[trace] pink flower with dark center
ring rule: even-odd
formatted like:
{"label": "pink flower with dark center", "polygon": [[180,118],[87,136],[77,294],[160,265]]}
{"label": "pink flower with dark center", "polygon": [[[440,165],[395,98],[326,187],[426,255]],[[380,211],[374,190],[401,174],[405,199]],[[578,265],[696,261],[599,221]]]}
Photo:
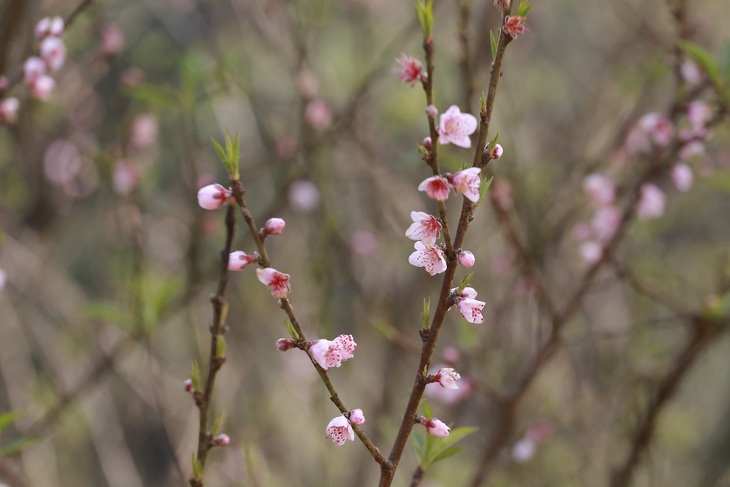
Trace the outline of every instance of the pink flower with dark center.
{"label": "pink flower with dark center", "polygon": [[452,389],[459,389],[458,382],[461,378],[460,374],[452,368],[442,368],[437,373],[434,378],[435,382],[438,382],[443,388]]}
{"label": "pink flower with dark center", "polygon": [[639,200],[636,205],[637,216],[641,219],[648,219],[657,218],[663,215],[665,206],[665,197],[663,192],[657,187],[651,183],[647,183],[642,186]]}
{"label": "pink flower with dark center", "polygon": [[579,248],[580,255],[583,262],[590,265],[595,263],[599,261],[603,254],[603,247],[600,243],[593,241],[586,241],[581,244]]}
{"label": "pink flower with dark center", "polygon": [[468,268],[472,267],[475,263],[475,258],[473,253],[469,251],[462,251],[458,253],[457,259],[460,265],[464,266],[464,267]]}
{"label": "pink flower with dark center", "polygon": [[503,32],[513,38],[515,38],[527,30],[525,25],[526,17],[520,16],[506,16],[504,20]]}
{"label": "pink flower with dark center", "polygon": [[265,236],[270,235],[276,235],[280,234],[283,230],[286,224],[284,220],[280,218],[269,218],[265,224],[262,230],[262,234]]}
{"label": "pink flower with dark center", "polygon": [[621,212],[618,208],[611,206],[597,210],[591,222],[593,232],[598,239],[603,242],[609,241],[613,236],[621,224],[622,218]]}
{"label": "pink flower with dark center", "polygon": [[45,74],[46,70],[46,64],[41,58],[37,57],[29,57],[25,62],[23,67],[24,75],[24,82],[31,88],[35,83],[41,76]]}
{"label": "pink flower with dark center", "polygon": [[343,414],[332,419],[326,427],[326,434],[333,442],[339,446],[341,446],[345,444],[347,440],[354,441],[354,432],[348,420]]}
{"label": "pink flower with dark center", "polygon": [[353,409],[349,411],[349,421],[353,424],[358,425],[362,425],[366,420],[364,416],[363,411],[360,409]]}
{"label": "pink flower with dark center", "polygon": [[351,335],[341,335],[331,341],[322,339],[312,342],[309,347],[309,353],[313,360],[319,364],[325,370],[333,367],[337,368],[340,367],[342,362],[354,357],[354,351],[358,347]]}
{"label": "pink flower with dark center", "polygon": [[47,75],[43,74],[34,81],[30,87],[32,95],[37,99],[41,101],[47,101],[50,97],[54,90],[56,86],[55,80],[51,77]]}
{"label": "pink flower with dark center", "polygon": [[8,124],[8,125],[12,125],[16,123],[18,118],[18,112],[20,105],[19,100],[14,97],[9,97],[0,101],[0,122],[4,122]]}
{"label": "pink flower with dark center", "polygon": [[198,193],[198,203],[203,209],[210,210],[218,209],[224,205],[232,194],[231,190],[227,189],[219,184],[211,184],[200,189]]}
{"label": "pink flower with dark center", "polygon": [[614,204],[616,196],[616,192],[613,180],[608,176],[601,174],[590,174],[583,180],[583,189],[587,194],[590,201],[594,206],[601,207]]}
{"label": "pink flower with dark center", "polygon": [[62,67],[65,61],[67,53],[65,45],[61,39],[57,37],[47,37],[40,43],[40,53],[42,58],[51,71],[56,71]]}
{"label": "pink flower with dark center", "polygon": [[393,72],[405,83],[413,85],[419,81],[423,81],[427,79],[427,74],[423,69],[423,67],[420,61],[405,54],[401,54],[403,55],[395,60],[399,67],[394,68]]}
{"label": "pink flower with dark center", "polygon": [[[459,311],[468,322],[476,324],[480,324],[485,321],[482,315],[482,311],[486,303],[482,301],[476,300],[477,292],[471,287],[465,287],[461,294],[455,297],[456,301],[456,305]],[[456,292],[456,288],[451,291]]]}
{"label": "pink flower with dark center", "polygon": [[270,289],[272,296],[276,298],[285,299],[291,291],[289,280],[290,280],[290,275],[278,271],[270,267],[262,269],[260,268],[256,270],[259,281],[268,286]]}
{"label": "pink flower with dark center", "polygon": [[467,148],[471,148],[471,141],[469,137],[477,129],[477,120],[473,115],[466,113],[461,113],[458,106],[452,105],[446,112],[441,115],[438,128],[439,138],[439,143],[442,144],[452,143],[460,147]]}
{"label": "pink flower with dark center", "polygon": [[436,418],[424,418],[421,423],[426,427],[428,434],[439,437],[448,437],[450,432],[450,428],[440,420]]}
{"label": "pink flower with dark center", "polygon": [[446,270],[447,266],[444,256],[444,251],[440,246],[427,247],[420,241],[414,244],[416,251],[409,256],[409,263],[414,266],[419,267],[424,267],[427,272],[432,276],[443,272]]}
{"label": "pink flower with dark center", "polygon": [[442,227],[442,224],[435,217],[424,212],[411,211],[411,217],[413,222],[404,235],[413,241],[420,241],[428,248],[435,246],[435,241],[439,238]]}
{"label": "pink flower with dark center", "polygon": [[433,176],[426,179],[419,184],[418,189],[420,191],[424,191],[428,197],[440,201],[445,201],[448,197],[451,189],[451,185],[447,179],[441,176]]}
{"label": "pink flower with dark center", "polygon": [[257,261],[257,257],[254,255],[249,255],[242,251],[234,251],[229,254],[228,269],[230,271],[238,271],[242,270],[249,265]]}
{"label": "pink flower with dark center", "polygon": [[480,168],[472,167],[453,174],[450,178],[450,180],[455,190],[474,203],[478,202],[480,197],[479,190],[481,182],[480,174],[481,170]]}
{"label": "pink flower with dark center", "polygon": [[670,175],[673,182],[679,191],[686,192],[690,190],[693,184],[694,179],[692,169],[687,164],[681,163],[677,163],[672,167]]}

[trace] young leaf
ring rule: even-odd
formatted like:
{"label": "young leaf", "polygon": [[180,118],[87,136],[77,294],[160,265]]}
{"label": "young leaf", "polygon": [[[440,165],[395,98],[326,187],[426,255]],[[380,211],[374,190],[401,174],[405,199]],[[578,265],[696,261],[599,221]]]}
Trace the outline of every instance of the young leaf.
{"label": "young leaf", "polygon": [[414,431],[412,431],[410,436],[411,442],[416,453],[420,461],[422,457],[424,446],[424,442],[423,437],[418,434]]}
{"label": "young leaf", "polygon": [[289,321],[285,321],[285,325],[291,337],[295,340],[299,340],[300,338],[297,332],[293,326]]}
{"label": "young leaf", "polygon": [[470,274],[465,275],[460,284],[457,290],[457,294],[460,294],[469,284],[473,275],[473,273],[468,273]]}
{"label": "young leaf", "polygon": [[430,324],[430,298],[424,298],[423,308],[421,316],[422,326],[423,324],[423,329],[428,329]]}
{"label": "young leaf", "polygon": [[10,425],[14,423],[25,414],[22,412],[10,412],[6,413],[0,414],[0,432],[1,432]]}
{"label": "young leaf", "polygon": [[193,477],[197,479],[202,479],[203,471],[202,465],[201,464],[194,453],[193,452],[192,459],[192,465]]}
{"label": "young leaf", "polygon": [[213,423],[211,430],[211,436],[215,437],[220,432],[220,428],[222,423],[223,416],[223,412],[219,411]]}
{"label": "young leaf", "polygon": [[497,41],[493,32],[493,31],[490,30],[490,43],[493,62],[497,61],[496,60],[497,50],[498,46]]}
{"label": "young leaf", "polygon": [[430,463],[432,464],[454,455],[464,450],[460,447],[450,447],[440,451],[439,453],[434,456]]}
{"label": "young leaf", "polygon": [[479,204],[486,194],[488,190],[491,186],[493,182],[494,178],[494,176],[493,175],[490,179],[485,182],[485,183],[481,184],[479,192],[480,193],[480,197],[477,204]]}
{"label": "young leaf", "polygon": [[428,418],[434,417],[433,416],[433,412],[428,403],[424,402],[422,402],[422,406],[424,413],[424,415]]}
{"label": "young leaf", "polygon": [[196,391],[200,391],[200,370],[197,361],[193,361],[191,365],[190,378],[193,384],[193,389]]}
{"label": "young leaf", "polygon": [[719,94],[723,94],[724,90],[723,81],[718,67],[707,51],[698,45],[688,41],[678,40],[677,42],[680,48],[684,50],[700,67],[704,71],[705,71],[713,85]]}

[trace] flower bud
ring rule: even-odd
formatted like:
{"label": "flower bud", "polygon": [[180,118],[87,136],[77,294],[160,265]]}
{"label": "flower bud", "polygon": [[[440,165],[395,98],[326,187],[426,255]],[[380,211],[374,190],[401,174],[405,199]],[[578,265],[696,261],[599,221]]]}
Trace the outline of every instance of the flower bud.
{"label": "flower bud", "polygon": [[290,339],[285,338],[281,338],[276,341],[275,345],[278,351],[284,352],[294,348],[294,342]]}
{"label": "flower bud", "polygon": [[496,144],[491,154],[491,159],[496,160],[500,158],[502,156],[503,152],[503,148],[500,144]]}
{"label": "flower bud", "polygon": [[30,87],[32,95],[37,99],[41,101],[47,101],[55,89],[56,85],[55,80],[51,77],[47,75],[43,74],[32,83]]}
{"label": "flower bud", "polygon": [[431,137],[425,137],[423,140],[422,145],[430,152],[432,149],[432,141]]}
{"label": "flower bud", "polygon": [[231,191],[218,184],[211,184],[200,189],[198,193],[198,203],[203,209],[214,210],[223,206],[231,195]]}
{"label": "flower bud", "polygon": [[265,224],[264,228],[262,230],[262,234],[266,236],[267,235],[276,235],[280,234],[283,230],[285,226],[285,221],[280,218],[270,218]]}
{"label": "flower bud", "polygon": [[242,270],[250,264],[256,261],[257,257],[254,255],[249,255],[242,251],[235,251],[229,254],[228,267],[228,271],[238,271]]}
{"label": "flower bud", "polygon": [[47,37],[40,43],[40,53],[42,58],[51,71],[56,71],[62,67],[65,61],[67,52],[65,45],[61,39],[57,37]]}
{"label": "flower bud", "polygon": [[363,413],[362,409],[351,409],[348,414],[348,419],[352,424],[359,425],[363,424],[366,420]]}
{"label": "flower bud", "polygon": [[220,434],[216,436],[215,436],[212,441],[214,446],[227,446],[230,442],[230,438],[228,435],[224,434]]}
{"label": "flower bud", "polygon": [[17,121],[20,104],[17,98],[13,97],[11,97],[4,99],[0,100],[0,122],[4,122],[10,125],[14,125]]}
{"label": "flower bud", "polygon": [[435,106],[431,104],[426,107],[425,112],[428,117],[432,119],[436,117],[438,114],[438,110]]}
{"label": "flower bud", "polygon": [[194,393],[194,388],[192,379],[188,378],[183,383],[183,385],[185,392],[192,394]]}
{"label": "flower bud", "polygon": [[458,260],[459,264],[467,268],[469,268],[473,266],[475,262],[475,258],[472,252],[468,251],[461,251],[458,255]]}
{"label": "flower bud", "polygon": [[24,82],[31,88],[37,80],[43,75],[45,74],[46,66],[43,60],[37,57],[29,57],[25,62],[23,67],[24,75]]}
{"label": "flower bud", "polygon": [[428,433],[434,436],[441,437],[449,437],[450,428],[443,422],[436,418],[423,418],[421,422],[426,428]]}

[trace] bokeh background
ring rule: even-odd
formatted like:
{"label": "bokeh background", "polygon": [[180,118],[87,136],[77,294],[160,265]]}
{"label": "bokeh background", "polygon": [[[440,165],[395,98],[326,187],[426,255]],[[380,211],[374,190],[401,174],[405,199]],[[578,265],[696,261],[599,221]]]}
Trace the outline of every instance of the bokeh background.
{"label": "bokeh background", "polygon": [[[206,212],[196,205],[197,188],[226,178],[209,139],[241,132],[241,172],[249,204],[259,225],[273,215],[287,220],[284,234],[266,240],[274,267],[292,275],[292,302],[308,336],[328,338],[347,332],[359,343],[355,358],[330,374],[347,405],[365,410],[365,430],[385,453],[390,449],[418,363],[420,314],[424,297],[435,301],[441,281],[406,263],[413,243],[404,237],[411,211],[436,211],[416,186],[430,174],[415,149],[427,133],[423,90],[403,84],[391,71],[402,52],[423,59],[413,3],[378,0],[134,0],[93,0],[63,36],[70,53],[50,102],[35,102],[21,86],[13,92],[22,101],[18,124],[0,129],[0,266],[8,276],[0,295],[0,412],[21,411],[24,416],[0,435],[0,447],[22,438],[37,439],[19,452],[0,459],[0,481],[10,486],[186,486],[197,435],[197,410],[182,386],[194,359],[205,362],[220,249],[224,239],[223,212]],[[615,258],[655,294],[669,296],[681,313],[636,290],[614,266],[606,265],[565,330],[561,347],[520,404],[517,426],[484,486],[604,486],[624,455],[656,384],[674,362],[687,337],[686,317],[715,293],[730,240],[730,133],[720,124],[695,167],[696,185],[686,194],[659,180],[669,199],[663,218],[632,225]],[[591,216],[581,185],[586,174],[619,164],[627,181],[640,172],[642,161],[621,157],[625,134],[643,113],[667,111],[675,94],[671,52],[676,33],[667,3],[653,0],[536,1],[527,23],[529,31],[509,45],[492,124],[506,153],[491,166],[502,189],[512,187],[511,216],[555,302],[563,303],[585,270],[571,229]],[[304,353],[278,353],[273,342],[286,334],[285,317],[251,268],[231,276],[227,361],[217,383],[214,408],[222,411],[231,446],[212,451],[206,486],[367,486],[376,484],[379,470],[360,443],[337,447],[325,437],[324,428],[337,413]],[[496,397],[511,390],[548,329],[529,282],[522,277],[490,207],[479,207],[465,244],[477,257],[472,284],[487,303],[484,325],[469,325],[454,311],[448,316],[435,362],[453,364],[463,377],[460,395],[427,399],[436,416],[451,425],[480,428],[462,443],[465,451],[433,467],[422,486],[468,486],[499,414]],[[700,357],[660,417],[657,431],[632,486],[730,486],[730,341],[722,334]],[[489,30],[498,28],[499,16],[491,1],[435,0],[435,102],[442,113],[452,104],[476,114],[479,94],[486,91],[490,67]],[[31,33],[38,18],[69,14],[79,3],[72,1],[1,0],[0,73],[14,74],[38,44]],[[688,1],[692,39],[719,61],[727,57],[729,5],[725,0]],[[547,423],[550,433],[525,462],[511,451],[527,429]],[[474,153],[451,146],[441,150],[443,168],[455,171]],[[407,450],[394,485],[407,486],[417,458]],[[254,243],[239,226],[235,248],[253,253]],[[465,59],[460,33],[466,35],[469,51]],[[454,219],[459,208],[454,198],[448,201]]]}

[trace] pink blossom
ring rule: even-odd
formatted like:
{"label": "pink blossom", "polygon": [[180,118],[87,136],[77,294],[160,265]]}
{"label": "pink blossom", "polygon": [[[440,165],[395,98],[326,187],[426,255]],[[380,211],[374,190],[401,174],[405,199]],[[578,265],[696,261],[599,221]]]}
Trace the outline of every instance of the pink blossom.
{"label": "pink blossom", "polygon": [[277,350],[284,352],[294,348],[295,344],[294,343],[291,339],[283,338],[279,338],[275,343]]}
{"label": "pink blossom", "polygon": [[439,143],[442,144],[452,143],[460,147],[467,148],[471,148],[471,141],[469,137],[477,128],[477,120],[473,115],[466,113],[461,113],[458,106],[452,105],[446,112],[441,115],[438,128],[439,138]]}
{"label": "pink blossom", "polygon": [[50,97],[54,90],[56,86],[55,80],[51,77],[47,75],[43,74],[34,81],[30,87],[32,95],[37,99],[41,101],[47,101]]}
{"label": "pink blossom", "polygon": [[285,160],[293,158],[296,154],[297,148],[297,141],[295,138],[288,136],[283,136],[276,139],[274,145],[274,151],[276,155],[279,159]]}
{"label": "pink blossom", "polygon": [[141,177],[139,169],[134,163],[127,161],[119,161],[114,164],[112,179],[112,185],[115,192],[121,195],[126,195],[133,191],[139,184]]}
{"label": "pink blossom", "polygon": [[[482,311],[486,303],[482,301],[476,300],[477,292],[471,287],[465,287],[461,294],[455,297],[456,305],[459,311],[468,322],[476,324],[480,324],[485,321],[482,315]],[[457,291],[454,288],[452,292]]]}
{"label": "pink blossom", "polygon": [[432,119],[436,117],[438,113],[438,109],[433,105],[431,104],[426,107],[425,112],[427,116],[427,117]]}
{"label": "pink blossom", "polygon": [[640,196],[636,206],[637,216],[641,219],[647,219],[656,218],[662,216],[665,206],[665,197],[663,192],[657,187],[651,183],[647,183],[642,186]]}
{"label": "pink blossom", "polygon": [[411,217],[413,222],[404,235],[412,240],[419,241],[423,243],[425,247],[429,248],[435,246],[435,242],[439,237],[443,225],[433,216],[423,212],[411,211]]}
{"label": "pink blossom", "polygon": [[353,409],[349,411],[349,421],[353,424],[358,425],[362,425],[366,420],[364,416],[363,411],[360,409]]}
{"label": "pink blossom", "polygon": [[667,147],[671,142],[674,136],[674,128],[670,120],[663,116],[657,113],[650,113],[645,115],[639,120],[638,125],[645,133],[647,133],[654,144],[659,147]]}
{"label": "pink blossom", "polygon": [[450,178],[451,183],[456,191],[463,194],[466,198],[475,203],[479,201],[480,196],[479,191],[481,180],[480,174],[481,170],[480,168],[472,167],[453,174]]}
{"label": "pink blossom", "polygon": [[45,74],[46,68],[46,64],[41,58],[37,57],[29,57],[25,62],[23,67],[24,75],[24,82],[31,88],[35,83],[41,76]]}
{"label": "pink blossom", "polygon": [[687,119],[691,127],[696,130],[703,129],[711,117],[712,113],[711,108],[707,103],[699,101],[689,102],[686,109]]}
{"label": "pink blossom", "polygon": [[678,155],[681,160],[690,160],[697,157],[701,157],[705,155],[705,147],[703,142],[699,140],[693,140],[681,146],[678,152]]}
{"label": "pink blossom", "polygon": [[61,39],[57,37],[47,37],[40,43],[40,53],[42,58],[51,71],[57,71],[62,67],[65,61],[67,53],[65,45]]}
{"label": "pink blossom", "polygon": [[224,205],[232,194],[231,190],[227,189],[218,183],[205,186],[198,191],[198,205],[207,210],[216,210]]}
{"label": "pink blossom", "polygon": [[332,419],[326,427],[326,434],[333,442],[339,446],[341,446],[345,444],[347,440],[354,441],[354,432],[350,424],[350,423],[343,414]]}
{"label": "pink blossom", "polygon": [[698,86],[702,82],[704,77],[702,72],[697,65],[697,64],[690,60],[684,60],[680,66],[680,75],[683,80],[689,87],[693,87]]}
{"label": "pink blossom", "polygon": [[426,428],[428,433],[434,436],[441,437],[448,437],[450,432],[450,428],[440,420],[436,418],[423,418],[422,423]]}
{"label": "pink blossom", "polygon": [[312,342],[309,346],[309,353],[313,360],[319,364],[325,370],[334,367],[339,368],[342,362],[354,357],[354,352],[357,347],[352,335],[341,335],[331,341],[322,339]]}
{"label": "pink blossom", "polygon": [[594,233],[599,240],[603,242],[609,241],[613,236],[621,224],[622,218],[621,212],[617,207],[609,206],[598,210],[595,214],[591,222]]}
{"label": "pink blossom", "polygon": [[308,124],[314,128],[319,130],[324,129],[330,126],[332,122],[332,114],[329,105],[324,100],[316,99],[308,103],[305,110],[305,118]]}
{"label": "pink blossom", "polygon": [[311,98],[316,95],[319,87],[319,82],[316,74],[307,68],[303,68],[297,77],[297,87],[300,94],[306,98]]}
{"label": "pink blossom", "polygon": [[509,276],[512,272],[514,268],[514,263],[512,258],[506,253],[502,253],[493,257],[491,263],[491,269],[494,274],[499,277],[505,277]]}
{"label": "pink blossom", "polygon": [[238,271],[242,270],[246,267],[252,263],[256,262],[259,259],[254,255],[249,255],[242,251],[234,251],[229,254],[228,267],[228,271]]}
{"label": "pink blossom", "polygon": [[587,239],[593,235],[593,230],[591,224],[584,222],[582,222],[575,225],[572,230],[572,236],[577,240],[581,241]]}
{"label": "pink blossom", "polygon": [[192,379],[188,378],[183,383],[184,391],[191,394],[194,392],[194,387]]}
{"label": "pink blossom", "polygon": [[218,435],[214,437],[212,441],[213,445],[218,446],[227,446],[230,442],[230,437],[226,434],[218,434]]}
{"label": "pink blossom", "polygon": [[459,361],[461,355],[459,349],[453,346],[446,346],[442,351],[442,357],[445,362],[450,364],[454,364]]}
{"label": "pink blossom", "polygon": [[694,179],[692,169],[687,164],[681,163],[677,163],[672,167],[670,175],[673,182],[679,191],[686,192],[691,188]]}
{"label": "pink blossom", "polygon": [[350,238],[350,247],[353,252],[360,255],[369,255],[376,251],[378,247],[378,241],[376,236],[371,231],[365,230],[359,230],[354,232]]}
{"label": "pink blossom", "polygon": [[459,264],[467,268],[471,268],[475,263],[475,258],[473,253],[469,251],[463,251],[458,253],[457,258]]}
{"label": "pink blossom", "polygon": [[320,193],[318,188],[313,182],[306,180],[300,180],[292,183],[289,188],[288,195],[290,205],[297,210],[306,213],[310,212],[318,208],[320,203]]}
{"label": "pink blossom", "polygon": [[445,201],[449,196],[451,185],[447,179],[441,176],[433,176],[426,179],[419,184],[418,190],[426,192],[428,197],[440,201]]}
{"label": "pink blossom", "polygon": [[16,123],[18,118],[18,112],[20,105],[20,103],[18,99],[14,97],[10,97],[0,100],[0,122],[4,122],[8,124],[8,125],[12,125]]}
{"label": "pink blossom", "polygon": [[137,115],[132,122],[130,130],[130,144],[137,149],[145,149],[154,145],[157,139],[158,129],[158,122],[156,116],[150,113]]}
{"label": "pink blossom", "polygon": [[60,15],[52,18],[46,17],[40,20],[35,26],[34,33],[37,39],[42,39],[47,36],[53,36],[58,37],[62,35],[64,30],[64,22]]}
{"label": "pink blossom", "polygon": [[393,72],[405,83],[413,85],[418,81],[423,81],[427,79],[427,74],[423,69],[423,67],[420,61],[405,54],[395,60],[399,67],[394,68]]}
{"label": "pink blossom", "polygon": [[57,139],[52,142],[46,150],[43,159],[43,167],[46,178],[53,183],[59,186],[69,186],[82,170],[83,166],[83,160],[76,145],[64,139]]}
{"label": "pink blossom", "polygon": [[587,176],[583,182],[583,189],[587,194],[590,201],[594,206],[600,207],[614,204],[616,196],[615,186],[612,178],[602,174],[595,173]]}
{"label": "pink blossom", "polygon": [[509,10],[510,4],[510,0],[494,0],[493,3],[494,5],[500,12],[505,13]]}
{"label": "pink blossom", "polygon": [[643,153],[647,153],[651,147],[649,136],[638,124],[633,126],[626,136],[625,147],[628,154],[632,156]]}
{"label": "pink blossom", "polygon": [[262,234],[265,236],[270,235],[276,235],[280,234],[283,230],[286,224],[284,220],[280,218],[271,218],[266,221],[265,225],[262,230]]}
{"label": "pink blossom", "polygon": [[492,196],[500,208],[505,211],[511,209],[513,202],[513,188],[510,182],[504,179],[495,179],[491,190]]}
{"label": "pink blossom", "polygon": [[520,16],[506,16],[504,19],[503,32],[513,38],[515,38],[527,30],[525,25],[526,17]]}
{"label": "pink blossom", "polygon": [[291,291],[289,280],[290,280],[290,275],[278,271],[270,267],[264,269],[260,268],[256,269],[257,276],[260,282],[268,286],[270,289],[272,296],[276,298],[285,299]]}
{"label": "pink blossom", "polygon": [[[496,144],[492,151],[489,157],[493,160],[498,160],[503,154],[503,148],[500,144]],[[487,149],[488,151],[488,144],[486,148],[485,146],[485,153]]]}
{"label": "pink blossom", "polygon": [[123,31],[115,24],[109,24],[104,27],[101,34],[101,44],[100,49],[103,54],[107,56],[112,56],[120,53],[124,47],[125,39]]}
{"label": "pink blossom", "polygon": [[532,459],[535,455],[537,446],[536,442],[528,438],[522,438],[515,443],[512,448],[511,453],[512,458],[517,462],[522,463],[526,462]]}
{"label": "pink blossom", "polygon": [[580,255],[583,262],[589,265],[593,264],[599,261],[603,254],[603,247],[600,243],[593,241],[587,241],[580,244],[579,251]]}
{"label": "pink blossom", "polygon": [[447,266],[444,256],[444,252],[442,248],[438,246],[428,248],[420,241],[414,244],[416,251],[409,256],[409,263],[414,266],[419,267],[424,267],[426,271],[432,276],[443,272],[446,270]]}
{"label": "pink blossom", "polygon": [[459,385],[459,389],[448,389],[443,387],[438,383],[431,383],[426,385],[424,394],[431,399],[447,405],[453,405],[458,403],[472,394],[473,390],[472,382],[467,380],[462,380]]}
{"label": "pink blossom", "polygon": [[458,389],[459,387],[458,382],[461,378],[460,374],[452,368],[442,368],[437,373],[434,378],[434,382],[438,382],[443,388],[452,389]]}

